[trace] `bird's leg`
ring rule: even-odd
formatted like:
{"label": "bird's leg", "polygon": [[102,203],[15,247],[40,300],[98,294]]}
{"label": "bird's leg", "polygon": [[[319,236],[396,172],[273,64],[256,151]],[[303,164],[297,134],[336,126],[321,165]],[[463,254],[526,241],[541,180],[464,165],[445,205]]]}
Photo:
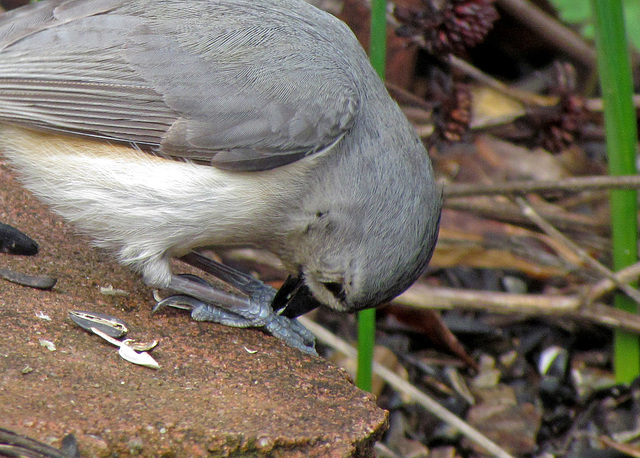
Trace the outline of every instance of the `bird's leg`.
{"label": "bird's leg", "polygon": [[276,293],[275,289],[246,274],[214,261],[196,252],[192,252],[179,259],[189,264],[213,275],[237,289],[245,295],[238,295],[217,289],[198,277],[190,275],[173,275],[168,286],[170,290],[177,292],[178,296],[171,296],[161,301],[154,307],[154,312],[165,305],[191,310],[192,319],[199,321],[211,321],[234,327],[259,327],[293,347],[307,353],[315,354],[315,341],[313,335],[296,320],[279,315],[271,308],[271,303]]}
{"label": "bird's leg", "polygon": [[179,258],[182,261],[188,264],[212,275],[235,288],[248,296],[256,294],[260,294],[265,296],[265,300],[271,301],[276,292],[273,288],[252,276],[215,261],[197,252],[193,251]]}

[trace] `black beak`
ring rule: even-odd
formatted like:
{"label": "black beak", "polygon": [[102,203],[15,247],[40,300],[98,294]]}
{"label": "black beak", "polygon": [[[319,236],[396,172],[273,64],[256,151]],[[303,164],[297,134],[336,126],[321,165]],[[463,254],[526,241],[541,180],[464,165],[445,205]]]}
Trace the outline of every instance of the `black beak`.
{"label": "black beak", "polygon": [[312,295],[309,289],[303,282],[302,275],[294,276],[290,275],[276,294],[271,304],[273,309],[281,315],[290,318],[296,318],[316,308],[321,305]]}

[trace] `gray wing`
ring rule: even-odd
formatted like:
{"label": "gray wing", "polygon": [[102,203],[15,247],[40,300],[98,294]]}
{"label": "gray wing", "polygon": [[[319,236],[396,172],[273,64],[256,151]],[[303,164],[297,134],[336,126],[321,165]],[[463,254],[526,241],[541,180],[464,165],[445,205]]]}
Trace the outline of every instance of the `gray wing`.
{"label": "gray wing", "polygon": [[367,59],[345,26],[326,14],[295,0],[162,1],[71,0],[39,2],[0,16],[0,120],[44,130],[59,131],[135,144],[141,149],[170,157],[191,160],[233,170],[261,170],[280,166],[323,149],[338,141],[355,122],[360,100],[355,73],[348,58]]}

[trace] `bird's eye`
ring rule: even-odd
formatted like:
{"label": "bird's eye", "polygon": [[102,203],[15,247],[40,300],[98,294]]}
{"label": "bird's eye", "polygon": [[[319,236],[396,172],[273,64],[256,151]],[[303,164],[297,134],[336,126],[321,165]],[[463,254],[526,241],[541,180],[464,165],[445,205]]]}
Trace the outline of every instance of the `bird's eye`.
{"label": "bird's eye", "polygon": [[323,284],[326,289],[340,302],[344,302],[346,299],[346,293],[342,284],[337,282],[324,282]]}

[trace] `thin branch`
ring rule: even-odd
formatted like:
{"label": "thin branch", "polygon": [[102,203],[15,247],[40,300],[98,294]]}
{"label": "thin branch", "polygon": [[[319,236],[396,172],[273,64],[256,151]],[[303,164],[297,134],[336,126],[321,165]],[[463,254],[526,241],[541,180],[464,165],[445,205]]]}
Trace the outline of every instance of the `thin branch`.
{"label": "thin branch", "polygon": [[534,295],[479,291],[463,290],[441,287],[432,287],[421,284],[416,284],[393,301],[418,308],[447,310],[456,309],[462,309],[507,314],[562,316],[585,319],[613,328],[624,329],[631,332],[640,333],[640,316],[597,303],[585,306],[585,298],[580,295],[550,295],[546,294]]}
{"label": "thin branch", "polygon": [[603,276],[613,281],[617,287],[637,303],[640,304],[640,292],[625,282],[620,282],[612,271],[589,255],[586,251],[565,236],[537,213],[535,209],[522,198],[519,197],[515,199],[520,206],[524,215],[526,216],[548,235],[567,247],[572,251],[584,262]]}
{"label": "thin branch", "polygon": [[618,452],[622,453],[623,455],[628,456],[634,458],[640,458],[640,449],[636,446],[630,444],[617,442],[613,439],[606,436],[601,435],[598,439],[601,443],[607,447],[611,448]]}
{"label": "thin branch", "polygon": [[586,295],[586,302],[590,303],[611,292],[616,288],[617,283],[621,282],[628,283],[633,281],[637,281],[640,276],[640,263],[636,263],[615,273],[616,281],[607,278],[600,281],[589,288]]}
{"label": "thin branch", "polygon": [[478,81],[506,95],[527,105],[541,106],[546,107],[555,105],[559,102],[557,97],[539,95],[537,94],[511,87],[499,81],[465,61],[453,55],[449,55],[448,61],[451,66]]}
{"label": "thin branch", "polygon": [[[513,457],[480,432],[443,407],[437,402],[414,386],[407,382],[390,370],[374,361],[373,366],[374,373],[379,376],[395,389],[407,395],[438,418],[457,429],[468,439],[481,447],[493,456],[505,458]],[[321,341],[352,359],[357,359],[357,350],[345,341],[306,317],[301,317],[297,319]]]}
{"label": "thin branch", "polygon": [[[603,111],[604,107],[603,102],[601,98],[593,98],[585,100],[585,108],[590,111],[594,112],[598,112]],[[633,103],[635,108],[640,108],[640,95],[637,94],[633,96]]]}
{"label": "thin branch", "polygon": [[527,0],[497,0],[498,4],[530,28],[536,32],[539,37],[571,55],[585,65],[591,68],[596,67],[596,53],[594,48],[578,35],[570,29],[560,23],[554,18]]}
{"label": "thin branch", "polygon": [[444,195],[446,198],[485,195],[497,195],[524,194],[534,192],[542,194],[560,192],[573,192],[618,189],[640,189],[640,175],[629,175],[627,176],[598,176],[565,178],[561,181],[541,180],[522,180],[491,184],[445,184],[444,189]]}
{"label": "thin branch", "polygon": [[[503,83],[487,74],[465,61],[453,55],[449,55],[447,60],[449,65],[476,80],[494,89],[527,105],[543,106],[552,106],[558,103],[558,97],[545,96],[513,88]],[[392,28],[397,29],[400,25],[399,21],[391,14],[392,7],[390,3],[390,11],[387,15],[387,22]],[[421,36],[412,37],[412,42],[424,49],[426,48],[424,40]]]}
{"label": "thin branch", "polygon": [[425,112],[430,113],[434,108],[433,104],[409,91],[399,86],[388,81],[385,81],[384,84],[390,94],[400,105],[408,105],[421,108]]}
{"label": "thin branch", "polygon": [[[487,201],[480,201],[468,199],[450,198],[445,201],[445,208],[473,213],[488,218],[509,223],[524,224],[529,222],[528,218],[523,217],[522,212],[515,206],[509,203],[499,202],[495,200]],[[593,233],[606,234],[610,232],[610,227],[607,223],[598,221],[592,217],[583,214],[563,212],[564,213],[548,212],[539,212],[543,217],[560,229],[568,231],[590,232]]]}

